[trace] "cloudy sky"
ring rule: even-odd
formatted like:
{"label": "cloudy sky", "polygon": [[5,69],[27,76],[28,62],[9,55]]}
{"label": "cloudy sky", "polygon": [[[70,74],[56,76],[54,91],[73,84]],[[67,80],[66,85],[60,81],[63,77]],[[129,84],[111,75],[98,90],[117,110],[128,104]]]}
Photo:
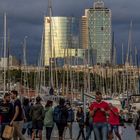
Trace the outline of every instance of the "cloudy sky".
{"label": "cloudy sky", "polygon": [[[8,30],[10,33],[10,39],[11,53],[14,54],[22,59],[22,47],[21,43],[22,43],[25,36],[28,36],[27,41],[27,54],[28,58],[27,59],[28,63],[36,64],[38,59],[41,43],[41,38],[43,26],[43,16],[48,14],[47,8],[48,6],[48,0],[0,0],[0,33],[1,37],[0,38],[0,42],[2,42],[3,30],[3,15],[2,15],[5,11],[7,14],[8,26]],[[126,48],[127,46],[128,34],[129,26],[131,19],[133,22],[133,28],[132,33],[133,43],[140,51],[140,16],[139,12],[140,6],[140,0],[104,0],[105,4],[105,6],[111,9],[112,11],[112,28],[115,34],[115,42],[118,52],[119,52],[122,42]],[[53,9],[53,15],[56,16],[75,16],[80,18],[84,13],[84,9],[92,7],[93,3],[93,0],[52,0],[53,4],[52,3]]]}

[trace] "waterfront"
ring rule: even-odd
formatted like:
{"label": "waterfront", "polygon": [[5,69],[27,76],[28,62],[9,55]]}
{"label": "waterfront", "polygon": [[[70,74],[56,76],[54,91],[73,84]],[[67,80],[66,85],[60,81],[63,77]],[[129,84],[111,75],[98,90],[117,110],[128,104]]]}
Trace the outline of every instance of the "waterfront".
{"label": "waterfront", "polygon": [[[110,101],[110,99],[116,108],[118,106],[117,118],[120,122],[120,117],[123,117],[125,123],[130,119],[135,123],[135,117],[139,115],[137,124],[139,125],[140,114],[138,112],[140,109],[139,102],[140,85],[139,64],[139,44],[137,40],[133,41],[132,30],[137,31],[132,25],[138,24],[136,23],[132,24],[131,19],[135,17],[135,15],[130,15],[134,12],[129,13],[128,11],[135,11],[129,8],[127,12],[131,17],[124,14],[119,15],[119,11],[125,13],[125,11],[117,10],[121,7],[115,7],[119,4],[114,4],[115,8],[107,4],[102,0],[95,0],[89,5],[84,4],[81,11],[85,12],[85,14],[78,12],[81,7],[76,6],[77,11],[74,10],[75,0],[72,6],[65,6],[61,5],[59,11],[61,11],[61,8],[66,7],[66,10],[61,13],[54,11],[59,7],[56,2],[52,3],[52,0],[48,0],[48,6],[45,2],[45,15],[40,19],[41,16],[40,11],[34,16],[35,13],[34,9],[30,7],[34,14],[28,17],[25,8],[21,13],[23,12],[25,17],[14,14],[13,16],[13,7],[11,13],[10,22],[8,21],[9,10],[1,9],[8,12],[4,14],[4,35],[1,42],[0,71],[0,90],[2,90],[1,97],[2,100],[4,93],[14,89],[18,91],[21,102],[24,97],[29,98],[31,105],[36,106],[35,99],[38,95],[43,99],[42,110],[46,109],[45,105],[50,95],[50,100],[57,101],[62,97],[69,101],[72,105],[74,111],[82,107],[80,112],[83,116],[77,116],[73,125],[73,140],[76,140],[80,126],[78,121],[79,117],[84,118],[82,124],[82,129],[84,128],[86,111],[95,98],[96,91],[100,91],[103,96],[103,100]],[[97,118],[105,117],[105,121],[103,120],[106,126],[106,135],[101,134],[97,136],[99,140],[101,136],[107,139],[108,131],[107,122],[112,123],[108,121],[108,117],[112,115],[108,114],[108,111],[111,112],[112,108],[107,109],[101,107],[90,110],[90,115],[94,118],[91,113],[95,113]],[[18,18],[20,17],[19,21],[26,23],[32,20],[32,16],[37,17],[36,21],[41,21],[38,31],[28,30],[30,25],[34,26],[34,23],[27,24],[28,28],[19,32],[15,27],[17,28],[15,21],[11,20],[14,17],[18,22]],[[136,140],[136,134],[134,126],[131,124],[125,124],[125,127],[121,133],[122,140]],[[16,40],[12,45],[9,40],[15,40],[8,35],[7,30],[8,27],[15,30]],[[58,140],[58,134],[56,126],[53,128],[52,140]],[[36,117],[36,121],[33,122],[31,112],[32,106],[28,111],[28,117],[32,120],[32,124],[37,121],[40,116]],[[127,26],[130,20],[128,39],[124,38],[128,30]],[[29,65],[32,58],[36,59],[34,65],[30,66]],[[65,139],[69,139],[68,130],[65,134]],[[9,48],[9,46],[18,46],[19,50],[14,48]],[[115,27],[119,23],[126,27]],[[32,125],[32,132],[34,129],[41,130],[43,128],[34,128]],[[103,122],[101,121],[93,122],[95,127],[98,127],[94,124]],[[90,140],[94,140],[94,134],[92,133]],[[20,48],[18,43],[18,42],[23,40]],[[18,55],[17,61],[12,55]],[[45,128],[43,134],[43,140],[45,140]],[[13,110],[15,114],[22,114],[17,111]],[[15,2],[11,2],[6,9],[11,9],[9,5]],[[29,139],[25,133],[26,140],[31,140]],[[123,124],[119,122],[116,127]],[[116,8],[116,13],[111,12]],[[52,114],[51,120],[56,115]],[[13,6],[16,11],[16,4]],[[26,7],[23,2],[22,7]],[[128,9],[123,6],[123,10]],[[120,21],[120,16],[124,20]],[[11,22],[15,26],[11,27]],[[36,39],[31,39],[35,36],[36,34]],[[99,111],[99,115],[94,112]],[[40,121],[44,121],[42,116]],[[14,37],[13,32],[11,32],[13,38]],[[15,119],[9,118],[12,119],[12,124]],[[79,5],[84,2],[80,1]],[[114,101],[118,102],[117,106]],[[121,33],[125,31],[125,35]],[[120,114],[121,110],[124,114]],[[136,130],[140,130],[139,126]],[[63,136],[59,136],[61,140]],[[35,9],[40,9],[37,6]],[[21,27],[25,27],[26,24],[24,26],[20,25]],[[15,54],[12,54],[14,49]],[[36,3],[35,0],[32,4]],[[118,32],[120,37],[117,36]],[[136,95],[134,98],[131,96]],[[15,13],[20,13],[19,11]]]}

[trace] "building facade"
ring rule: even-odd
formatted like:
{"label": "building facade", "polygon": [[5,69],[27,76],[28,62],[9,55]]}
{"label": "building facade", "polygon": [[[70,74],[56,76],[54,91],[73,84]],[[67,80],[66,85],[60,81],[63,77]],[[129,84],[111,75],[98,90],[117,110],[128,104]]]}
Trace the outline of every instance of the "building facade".
{"label": "building facade", "polygon": [[[86,39],[87,40],[82,39],[83,43],[82,44],[84,45],[83,48],[88,47],[92,53],[89,53],[90,56],[89,56],[91,64],[94,63],[99,64],[97,63],[102,64],[111,63],[112,42],[112,36],[111,15],[111,10],[105,7],[103,2],[100,0],[96,0],[94,3],[93,8],[87,9],[85,11],[85,16],[82,17],[82,23],[87,23],[82,26],[82,31],[87,32],[88,32]],[[92,56],[95,55],[97,56]],[[84,36],[83,34],[82,36]],[[92,60],[93,59],[95,60]]]}
{"label": "building facade", "polygon": [[85,15],[86,16],[82,16],[81,25],[82,29],[81,30],[81,45],[83,49],[88,49],[88,36],[89,38],[88,31],[88,27],[87,16]]}
{"label": "building facade", "polygon": [[[51,17],[51,20],[49,17],[45,17],[44,25],[44,58],[45,66],[48,66],[50,62],[50,58],[63,58],[67,56],[75,56],[75,49],[78,48],[79,48],[79,42],[78,33],[79,33],[78,29],[79,29],[78,25],[78,20],[74,17]],[[70,51],[66,51],[69,49],[70,49]],[[69,52],[71,53],[66,53]]]}

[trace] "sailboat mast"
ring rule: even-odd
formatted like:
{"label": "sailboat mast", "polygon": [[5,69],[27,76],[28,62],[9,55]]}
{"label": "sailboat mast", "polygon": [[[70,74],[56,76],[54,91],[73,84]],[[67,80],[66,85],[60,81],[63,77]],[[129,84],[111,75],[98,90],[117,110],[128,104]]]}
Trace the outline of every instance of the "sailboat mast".
{"label": "sailboat mast", "polygon": [[8,48],[7,52],[8,50],[7,54],[8,58],[7,62],[7,66],[8,78],[8,90],[10,93],[10,74],[9,65],[10,63],[9,62],[10,48],[10,33],[8,31]]}
{"label": "sailboat mast", "polygon": [[122,42],[122,66],[124,63],[124,47]]}
{"label": "sailboat mast", "polygon": [[87,75],[88,81],[88,86],[87,89],[88,87],[87,91],[89,95],[90,93],[90,63],[91,65],[90,60],[90,48],[88,48],[88,65],[87,69],[88,71]]}
{"label": "sailboat mast", "polygon": [[139,54],[137,52],[137,62],[138,74],[138,95],[140,92],[140,80],[139,67]]}
{"label": "sailboat mast", "polygon": [[137,66],[137,47],[135,45],[135,66]]}
{"label": "sailboat mast", "polygon": [[6,19],[7,21],[6,17],[6,13],[4,13],[4,66],[3,64],[4,68],[4,94],[6,90],[6,44],[7,46],[6,42],[7,38],[6,39],[7,34],[5,33],[7,32],[6,25],[7,27],[6,22],[7,22]]}
{"label": "sailboat mast", "polygon": [[50,47],[51,56],[50,59],[50,88],[52,86],[53,88],[53,63],[52,65],[53,59],[53,54],[52,41],[52,5],[51,0],[48,0],[49,10],[49,18],[50,22],[49,26],[50,32],[50,40],[49,41],[50,45],[49,43]]}
{"label": "sailboat mast", "polygon": [[27,36],[24,37],[23,50],[23,56],[24,70],[24,94],[26,94],[27,82],[27,73],[26,72],[27,68],[26,55],[26,42]]}
{"label": "sailboat mast", "polygon": [[66,77],[67,81],[66,84],[67,82],[66,91],[66,95],[68,95],[69,82],[69,71],[70,67],[69,69],[70,64],[69,60],[70,62],[69,58],[69,54],[68,49],[67,47],[67,71],[66,72],[67,76],[66,74],[67,79]]}
{"label": "sailboat mast", "polygon": [[132,58],[131,59],[132,55],[132,53],[131,55],[132,51],[132,47],[131,49],[132,45],[131,47],[132,44],[131,39],[132,35],[131,30],[132,32],[132,22],[131,20],[130,26],[128,40],[128,48],[127,52],[126,63],[130,63],[130,64],[132,63],[128,61],[130,60],[131,62]]}
{"label": "sailboat mast", "polygon": [[[41,93],[41,87],[44,86],[45,88],[45,71],[44,60],[44,56],[43,58],[44,54],[44,27],[43,30],[41,41],[41,49],[39,61],[38,65],[39,73],[39,77],[38,77],[40,82],[38,84],[38,90],[39,88],[38,93]],[[43,68],[43,71],[40,69]]]}
{"label": "sailboat mast", "polygon": [[139,65],[138,58],[139,60],[138,55],[138,51],[136,45],[135,47],[135,64],[137,71],[137,78],[135,80],[136,84],[135,82],[136,86],[136,94],[139,94]]}

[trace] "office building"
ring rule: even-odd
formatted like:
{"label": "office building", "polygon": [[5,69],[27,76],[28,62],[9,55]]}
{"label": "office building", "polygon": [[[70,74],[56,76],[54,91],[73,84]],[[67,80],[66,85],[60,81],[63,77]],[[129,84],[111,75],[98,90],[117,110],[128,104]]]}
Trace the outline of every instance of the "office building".
{"label": "office building", "polygon": [[[107,8],[104,6],[104,2],[101,0],[95,0],[93,7],[94,8],[87,9],[85,10],[85,14],[82,18],[82,40],[83,44],[82,48],[87,48],[91,51],[89,51],[90,64],[102,64],[111,63],[112,42],[112,40],[111,27],[111,10]],[[86,36],[86,37],[83,36],[87,35]]]}
{"label": "office building", "polygon": [[50,17],[45,17],[44,26],[45,24],[44,35],[44,58],[45,66],[51,65],[50,64],[50,58],[54,59],[55,58],[63,58],[67,56],[75,56],[75,49],[78,48],[79,48],[79,37],[78,39],[79,33],[78,20],[74,17],[51,17],[51,20]]}

